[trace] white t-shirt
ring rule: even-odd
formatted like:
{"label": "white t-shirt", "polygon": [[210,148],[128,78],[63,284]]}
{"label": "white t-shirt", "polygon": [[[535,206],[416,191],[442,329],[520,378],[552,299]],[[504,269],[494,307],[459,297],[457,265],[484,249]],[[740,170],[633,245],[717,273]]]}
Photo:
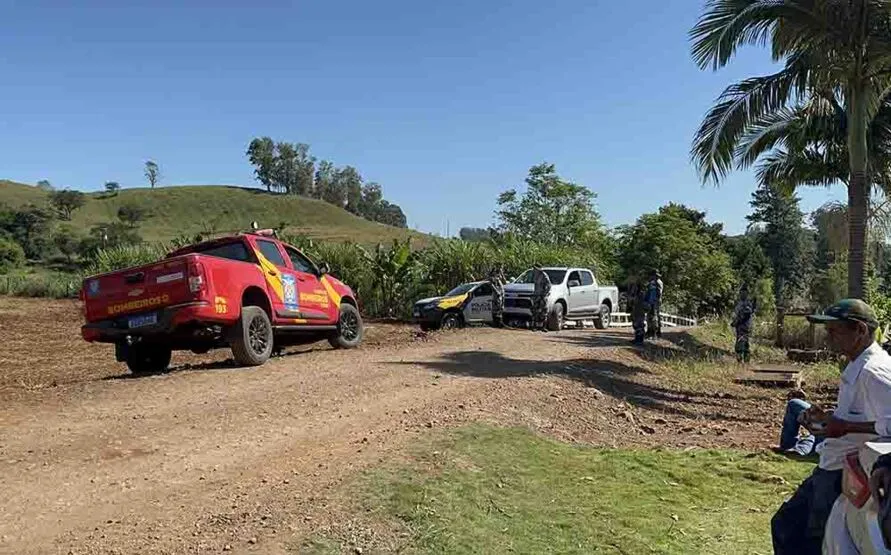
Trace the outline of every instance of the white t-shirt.
{"label": "white t-shirt", "polygon": [[825,470],[842,470],[845,455],[858,450],[865,442],[873,440],[878,436],[891,436],[891,356],[877,343],[873,342],[867,349],[847,365],[841,376],[838,395],[837,407],[834,412],[835,417],[852,422],[866,422],[875,421],[876,434],[850,434],[837,438],[828,438],[816,447],[820,457],[819,467]]}

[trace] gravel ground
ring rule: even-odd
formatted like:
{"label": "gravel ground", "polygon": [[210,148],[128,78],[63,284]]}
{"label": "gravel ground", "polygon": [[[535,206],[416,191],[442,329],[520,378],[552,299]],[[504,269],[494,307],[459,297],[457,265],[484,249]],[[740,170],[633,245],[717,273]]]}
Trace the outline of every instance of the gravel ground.
{"label": "gravel ground", "polygon": [[[569,330],[554,334],[481,328],[427,336],[406,326],[372,323],[365,346],[354,351],[332,351],[327,344],[296,350],[255,369],[234,368],[227,352],[176,356],[171,373],[132,379],[107,346],[89,345],[79,339],[79,306],[71,301],[0,299],[0,492],[0,553],[133,553],[286,552],[300,538],[329,523],[339,513],[328,494],[356,471],[399,456],[401,445],[432,429],[476,421],[529,427],[564,440],[609,446],[732,447],[751,449],[768,447],[777,433],[784,392],[727,384],[718,390],[704,386],[690,387],[668,378],[648,353],[630,348],[626,331]],[[682,331],[667,334],[662,348],[674,348],[685,336]]]}

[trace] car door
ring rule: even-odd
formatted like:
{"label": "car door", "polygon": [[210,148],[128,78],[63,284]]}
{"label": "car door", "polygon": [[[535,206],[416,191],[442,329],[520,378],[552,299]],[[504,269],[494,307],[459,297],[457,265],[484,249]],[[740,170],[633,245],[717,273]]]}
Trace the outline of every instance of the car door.
{"label": "car door", "polygon": [[567,302],[567,315],[576,315],[583,312],[588,303],[586,297],[584,288],[581,285],[581,278],[578,270],[571,270],[566,280]]}
{"label": "car door", "polygon": [[471,297],[466,304],[464,310],[464,318],[466,322],[492,322],[492,305],[493,289],[491,284],[487,283],[482,283],[471,292]]}
{"label": "car door", "polygon": [[593,273],[587,270],[580,270],[581,288],[584,292],[585,304],[581,311],[588,314],[598,313],[601,301],[599,293],[599,289],[593,275]]}
{"label": "car door", "polygon": [[274,322],[286,322],[297,318],[299,312],[296,285],[296,277],[290,269],[278,244],[273,240],[257,238],[252,242],[266,281],[268,294],[272,305]]}
{"label": "car door", "polygon": [[296,280],[299,311],[302,319],[308,320],[308,324],[318,321],[318,323],[336,321],[337,309],[334,302],[330,297],[326,288],[321,282],[317,267],[305,256],[295,248],[285,245],[284,248]]}

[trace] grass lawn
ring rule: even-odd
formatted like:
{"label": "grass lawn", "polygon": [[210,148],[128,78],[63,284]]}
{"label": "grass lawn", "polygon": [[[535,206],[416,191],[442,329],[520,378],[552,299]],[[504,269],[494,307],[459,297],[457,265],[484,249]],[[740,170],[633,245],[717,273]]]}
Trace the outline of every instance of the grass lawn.
{"label": "grass lawn", "polygon": [[[387,528],[406,531],[401,539],[388,546],[364,546],[365,551],[384,550],[417,553],[770,553],[769,516],[811,469],[813,465],[766,454],[750,454],[732,451],[615,450],[571,445],[540,437],[524,430],[475,425],[436,435],[415,447],[408,463],[371,470],[355,486],[349,497],[360,499],[354,513],[370,523],[388,523]],[[339,553],[353,548],[335,528],[328,534],[315,536],[295,549],[300,552]]]}
{"label": "grass lawn", "polygon": [[[735,335],[728,322],[726,320],[706,324],[689,330],[689,334],[696,346],[685,346],[684,350],[666,354],[659,362],[669,368],[680,376],[694,382],[699,378],[708,378],[726,380],[732,378],[736,371],[732,355],[734,351]],[[800,365],[805,384],[805,389],[837,386],[841,371],[837,362],[825,361],[813,364]],[[793,365],[787,358],[785,350],[774,346],[769,339],[756,335],[751,339],[752,364],[772,364]]]}
{"label": "grass lawn", "polygon": [[[95,224],[115,221],[118,209],[124,205],[138,206],[146,211],[147,217],[139,226],[140,235],[147,241],[168,241],[182,234],[193,235],[200,232],[246,230],[254,219],[264,227],[275,227],[286,222],[288,232],[302,234],[315,239],[336,242],[355,242],[371,245],[410,237],[422,245],[430,237],[414,231],[396,228],[368,221],[323,201],[295,196],[271,194],[259,189],[228,186],[203,185],[126,189],[111,197],[97,192],[88,194],[85,205],[73,213],[71,225],[85,234]],[[49,194],[37,188],[0,179],[0,203],[15,207],[30,203],[46,207]]]}

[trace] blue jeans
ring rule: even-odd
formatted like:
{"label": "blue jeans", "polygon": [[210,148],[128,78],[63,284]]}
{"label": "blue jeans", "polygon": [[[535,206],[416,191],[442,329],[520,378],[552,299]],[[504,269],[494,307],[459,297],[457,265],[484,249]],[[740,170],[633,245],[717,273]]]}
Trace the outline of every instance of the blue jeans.
{"label": "blue jeans", "polygon": [[771,521],[772,538],[775,555],[795,554],[800,555],[821,555],[822,545],[826,523],[828,519],[833,505],[841,492],[842,470],[829,471],[816,468],[812,474],[802,483],[789,500],[785,502],[775,514]]}
{"label": "blue jeans", "polygon": [[816,438],[812,435],[804,436],[799,436],[800,425],[798,422],[799,415],[809,408],[810,404],[800,399],[792,399],[787,403],[780,438],[780,449],[784,451],[791,451],[803,456],[809,455],[813,453],[817,445],[822,442],[823,438]]}

